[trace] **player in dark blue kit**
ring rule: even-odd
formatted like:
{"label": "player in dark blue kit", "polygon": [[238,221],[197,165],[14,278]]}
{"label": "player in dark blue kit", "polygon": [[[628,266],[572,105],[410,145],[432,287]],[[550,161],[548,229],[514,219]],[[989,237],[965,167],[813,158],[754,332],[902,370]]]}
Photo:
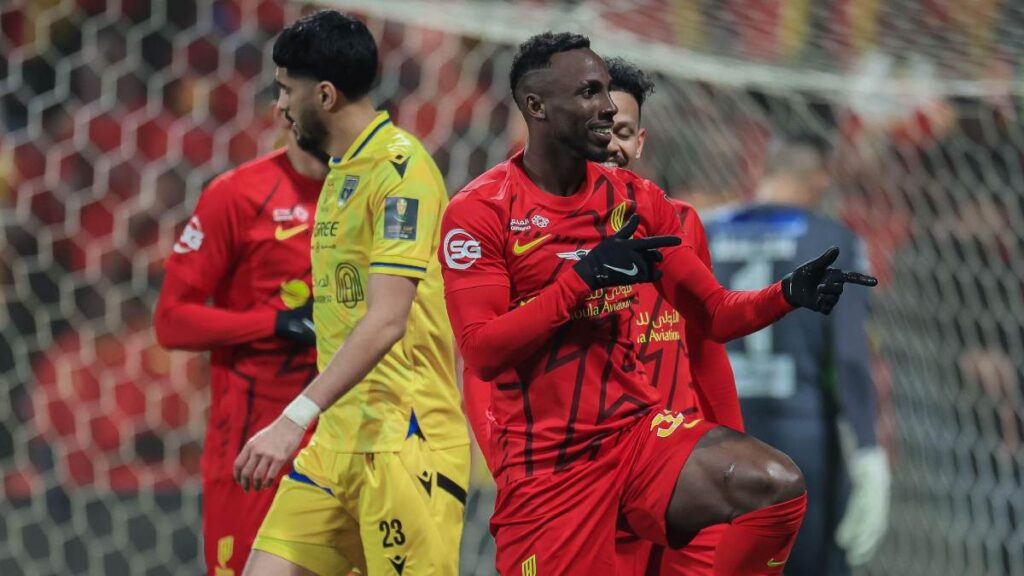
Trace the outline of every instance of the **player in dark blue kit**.
{"label": "player in dark blue kit", "polygon": [[[828,316],[797,311],[769,327],[728,345],[747,433],[788,454],[805,474],[808,490],[808,512],[785,571],[790,576],[849,575],[849,567],[866,563],[874,555],[888,525],[890,470],[884,453],[875,442],[876,397],[871,375],[865,326],[869,291],[856,288],[844,292],[843,303]],[[818,137],[802,135],[776,140],[770,148],[765,175],[758,188],[755,203],[718,209],[705,219],[716,275],[730,289],[741,290],[758,286],[818,254],[823,246],[839,246],[838,268],[864,270],[868,268],[863,243],[845,226],[816,212],[830,182],[827,170],[828,144]]]}

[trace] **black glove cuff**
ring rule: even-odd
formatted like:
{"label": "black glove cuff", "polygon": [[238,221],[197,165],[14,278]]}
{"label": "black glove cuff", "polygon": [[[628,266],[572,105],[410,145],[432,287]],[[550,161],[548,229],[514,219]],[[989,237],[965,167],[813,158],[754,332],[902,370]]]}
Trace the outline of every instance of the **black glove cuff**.
{"label": "black glove cuff", "polygon": [[784,298],[791,306],[801,306],[800,302],[797,302],[793,295],[792,278],[792,273],[791,273],[784,276],[781,281],[781,287]]}

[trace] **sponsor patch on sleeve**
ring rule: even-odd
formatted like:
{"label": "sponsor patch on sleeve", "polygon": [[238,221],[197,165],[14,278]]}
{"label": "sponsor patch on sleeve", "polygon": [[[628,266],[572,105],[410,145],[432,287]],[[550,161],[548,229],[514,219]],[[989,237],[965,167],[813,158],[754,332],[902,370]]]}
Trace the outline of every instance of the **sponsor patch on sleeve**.
{"label": "sponsor patch on sleeve", "polygon": [[418,199],[399,197],[385,198],[384,231],[382,236],[386,239],[416,240],[418,209]]}
{"label": "sponsor patch on sleeve", "polygon": [[176,254],[186,254],[200,249],[204,239],[204,233],[198,216],[193,215],[185,226],[179,239],[172,249]]}

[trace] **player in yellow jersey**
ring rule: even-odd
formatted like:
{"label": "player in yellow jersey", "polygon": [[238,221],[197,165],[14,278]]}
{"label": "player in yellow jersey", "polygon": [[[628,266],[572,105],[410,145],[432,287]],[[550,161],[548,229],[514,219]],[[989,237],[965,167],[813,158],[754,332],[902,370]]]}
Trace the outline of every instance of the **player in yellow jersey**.
{"label": "player in yellow jersey", "polygon": [[344,574],[353,566],[368,575],[456,575],[469,469],[468,436],[455,379],[452,333],[445,311],[437,252],[439,241],[439,220],[448,202],[443,180],[431,157],[414,137],[394,126],[386,113],[376,111],[367,94],[377,74],[377,44],[363,23],[336,11],[310,14],[284,30],[273,47],[280,106],[292,124],[300,147],[329,158],[330,171],[319,199],[312,242],[312,272],[319,375],[280,417],[248,442],[235,462],[235,476],[244,488],[265,489],[296,448],[306,427],[319,415],[316,433],[283,480],[255,541],[245,574]]}

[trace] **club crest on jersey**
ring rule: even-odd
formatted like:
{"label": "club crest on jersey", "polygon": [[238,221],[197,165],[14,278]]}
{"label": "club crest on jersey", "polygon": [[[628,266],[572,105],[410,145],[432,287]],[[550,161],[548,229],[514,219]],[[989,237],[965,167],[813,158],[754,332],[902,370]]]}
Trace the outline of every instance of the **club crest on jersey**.
{"label": "club crest on jersey", "polygon": [[359,183],[359,176],[345,176],[341,190],[339,191],[338,202],[339,207],[344,206],[345,204],[355,192]]}
{"label": "club crest on jersey", "polygon": [[625,200],[615,207],[611,213],[610,218],[610,225],[615,232],[619,231],[628,219],[630,204],[630,202]]}
{"label": "club crest on jersey", "polygon": [[521,572],[522,576],[537,576],[537,563],[536,554],[534,554],[521,563]]}

